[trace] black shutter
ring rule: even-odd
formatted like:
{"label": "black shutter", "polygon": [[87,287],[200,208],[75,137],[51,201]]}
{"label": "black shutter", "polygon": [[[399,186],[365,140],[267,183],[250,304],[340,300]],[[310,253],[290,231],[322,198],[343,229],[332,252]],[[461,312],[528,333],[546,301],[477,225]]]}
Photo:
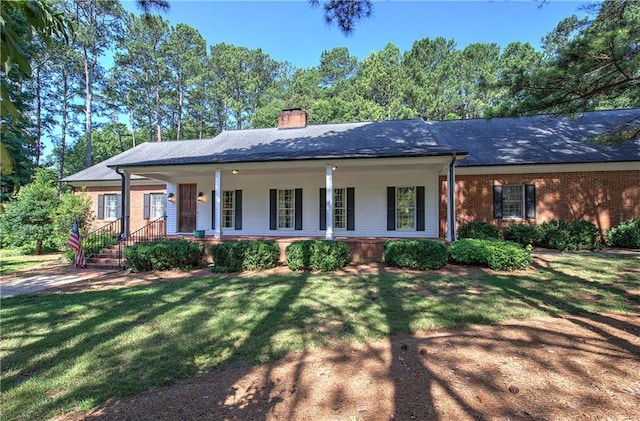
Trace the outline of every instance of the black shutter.
{"label": "black shutter", "polygon": [[319,195],[319,229],[322,230],[326,230],[326,188],[320,188]]}
{"label": "black shutter", "polygon": [[269,196],[269,230],[277,230],[277,189],[270,189]]}
{"label": "black shutter", "polygon": [[493,210],[494,218],[501,219],[503,214],[502,205],[502,185],[493,185]]}
{"label": "black shutter", "polygon": [[387,230],[395,230],[395,220],[396,216],[395,199],[395,194],[396,190],[395,187],[387,187]]}
{"label": "black shutter", "polygon": [[118,218],[122,218],[122,196],[123,195],[119,194],[117,196],[117,206],[116,217]]}
{"label": "black shutter", "polygon": [[237,230],[241,230],[242,228],[242,190],[235,190],[235,229]]}
{"label": "black shutter", "polygon": [[536,219],[536,202],[535,185],[525,185],[525,198],[526,214],[526,218],[531,219]]}
{"label": "black shutter", "polygon": [[149,220],[150,218],[150,201],[151,195],[149,194],[144,194],[143,197],[143,219],[145,220]]}
{"label": "black shutter", "polygon": [[100,194],[98,195],[97,212],[97,218],[100,220],[104,219],[104,195]]}
{"label": "black shutter", "polygon": [[416,231],[425,231],[425,186],[417,186],[416,189]]}
{"label": "black shutter", "polygon": [[347,195],[346,199],[347,213],[347,230],[351,231],[355,230],[355,189],[351,187],[346,189],[346,193]]}
{"label": "black shutter", "polygon": [[215,222],[215,209],[216,199],[215,190],[212,190],[211,195],[211,226],[214,231],[216,227]]}
{"label": "black shutter", "polygon": [[295,189],[295,230],[302,230],[303,223],[302,218],[302,189]]}

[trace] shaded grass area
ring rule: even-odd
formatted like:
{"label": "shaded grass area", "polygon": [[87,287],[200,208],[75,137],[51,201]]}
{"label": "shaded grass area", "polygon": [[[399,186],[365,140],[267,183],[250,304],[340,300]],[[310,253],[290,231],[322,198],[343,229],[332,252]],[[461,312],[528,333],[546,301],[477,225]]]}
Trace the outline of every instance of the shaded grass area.
{"label": "shaded grass area", "polygon": [[76,409],[89,409],[109,398],[136,394],[155,386],[167,385],[198,372],[211,370],[240,361],[267,362],[297,351],[338,341],[367,341],[399,333],[472,324],[483,324],[538,315],[579,314],[615,311],[637,311],[640,307],[640,259],[636,256],[581,254],[565,254],[538,263],[535,269],[516,273],[488,273],[476,270],[467,275],[439,273],[386,273],[361,275],[294,273],[268,276],[260,274],[229,275],[104,291],[42,296],[20,296],[2,300],[1,316],[3,337],[0,352],[2,363],[2,419],[44,419]]}
{"label": "shaded grass area", "polygon": [[0,254],[0,275],[8,275],[17,273],[46,262],[54,262],[60,260],[60,255],[57,254],[53,255],[18,255],[17,252],[13,252],[10,250],[3,250]]}

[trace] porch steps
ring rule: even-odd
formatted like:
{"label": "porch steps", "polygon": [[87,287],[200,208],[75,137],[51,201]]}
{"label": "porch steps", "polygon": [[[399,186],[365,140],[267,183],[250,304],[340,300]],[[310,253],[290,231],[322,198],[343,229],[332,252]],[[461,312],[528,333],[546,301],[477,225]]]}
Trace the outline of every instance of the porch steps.
{"label": "porch steps", "polygon": [[86,260],[86,267],[96,269],[121,269],[120,265],[120,261],[118,257],[118,244],[108,249],[103,250],[96,255]]}

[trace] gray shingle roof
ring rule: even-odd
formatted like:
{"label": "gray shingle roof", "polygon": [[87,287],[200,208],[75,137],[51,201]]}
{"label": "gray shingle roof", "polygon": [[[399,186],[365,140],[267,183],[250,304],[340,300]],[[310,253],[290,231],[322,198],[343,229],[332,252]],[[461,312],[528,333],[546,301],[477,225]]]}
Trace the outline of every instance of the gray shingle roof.
{"label": "gray shingle roof", "polygon": [[141,166],[305,160],[309,159],[431,156],[470,153],[467,158],[459,162],[458,166],[471,166],[632,161],[640,161],[640,139],[613,146],[600,145],[584,141],[632,119],[640,127],[640,109],[584,113],[574,118],[553,118],[545,116],[425,122],[420,119],[376,122],[316,125],[292,129],[278,129],[274,128],[227,131],[212,139],[191,140],[174,142],[145,143],[64,179],[62,181],[117,180],[121,178],[111,168],[118,166]]}
{"label": "gray shingle roof", "polygon": [[469,152],[468,157],[458,163],[459,167],[496,165],[578,163],[640,161],[640,138],[615,145],[596,144],[589,140],[610,130],[631,121],[636,131],[640,129],[640,109],[589,112],[573,117],[552,118],[544,115],[514,118],[504,118],[427,122],[440,145],[451,148],[463,148]]}

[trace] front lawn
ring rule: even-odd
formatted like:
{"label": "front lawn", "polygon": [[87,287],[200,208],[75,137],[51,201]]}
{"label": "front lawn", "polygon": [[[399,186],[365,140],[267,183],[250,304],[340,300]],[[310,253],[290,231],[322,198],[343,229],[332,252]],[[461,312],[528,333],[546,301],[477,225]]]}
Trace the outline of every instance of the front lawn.
{"label": "front lawn", "polygon": [[2,419],[45,419],[76,409],[90,409],[109,398],[136,394],[155,386],[169,385],[178,379],[243,361],[261,363],[274,360],[287,354],[337,341],[367,341],[399,333],[472,324],[485,324],[510,319],[552,314],[623,311],[637,311],[640,307],[640,258],[635,255],[566,254],[542,261],[532,270],[513,273],[489,273],[477,270],[437,273],[389,273],[354,275],[295,273],[268,276],[260,274],[231,275],[110,290],[39,296],[20,296],[1,300],[2,346],[0,353],[2,364]]}
{"label": "front lawn", "polygon": [[16,251],[5,249],[0,251],[0,276],[15,274],[27,270],[32,267],[46,263],[55,263],[60,261],[60,254],[34,255],[19,255]]}

